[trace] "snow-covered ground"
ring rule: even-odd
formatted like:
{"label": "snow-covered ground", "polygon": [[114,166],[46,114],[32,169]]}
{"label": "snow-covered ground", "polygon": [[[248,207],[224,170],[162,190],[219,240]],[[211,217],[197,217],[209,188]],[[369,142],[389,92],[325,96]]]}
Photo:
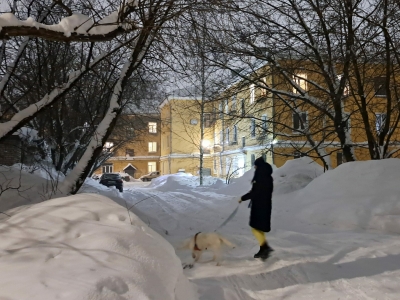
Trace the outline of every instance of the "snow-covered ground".
{"label": "snow-covered ground", "polygon": [[[199,299],[209,300],[264,299],[398,299],[400,292],[398,285],[400,278],[400,186],[398,182],[400,159],[347,163],[325,174],[319,166],[306,157],[289,162],[274,172],[275,191],[273,197],[272,231],[266,235],[275,252],[265,263],[251,257],[259,248],[248,226],[249,210],[246,203],[240,204],[238,212],[230,222],[218,228],[238,205],[237,199],[249,190],[253,172],[249,171],[228,185],[215,178],[206,178],[204,186],[198,186],[198,177],[182,175],[161,176],[145,187],[138,182],[125,185],[125,193],[101,186],[95,180],[88,180],[76,199],[62,198],[33,205],[28,209],[19,211],[5,221],[0,221],[0,230],[6,233],[0,242],[1,252],[0,267],[4,276],[0,276],[0,299],[30,299],[35,295],[41,299],[55,299],[55,295],[69,299],[169,299],[195,299],[192,287],[181,274],[186,276],[197,289]],[[171,246],[164,239],[176,247],[185,239],[200,231],[205,232],[216,230],[238,246],[234,249],[226,249],[222,265],[218,267],[210,260],[212,255],[207,255],[191,269],[182,270],[181,264],[193,262],[189,251],[177,250],[178,260]],[[21,281],[31,293],[25,298],[16,287]],[[125,207],[131,208],[132,227]],[[144,294],[143,298],[131,297],[135,292]],[[65,261],[57,259],[59,251],[65,257]],[[107,199],[112,198],[119,206]],[[173,293],[174,286],[180,287]],[[158,296],[163,292],[168,296]]]}
{"label": "snow-covered ground", "polygon": [[[211,256],[205,256],[202,263],[184,271],[188,278],[197,285],[201,300],[233,299],[398,299],[400,292],[398,285],[400,278],[400,210],[400,187],[398,179],[400,160],[394,159],[383,161],[348,163],[324,174],[322,169],[307,157],[289,162],[274,173],[275,189],[273,200],[273,230],[266,236],[276,252],[264,263],[251,257],[258,250],[258,246],[247,225],[249,212],[246,203],[241,204],[237,215],[223,228],[217,229],[237,206],[237,199],[249,189],[253,172],[248,172],[228,186],[211,187],[197,187],[189,180],[183,179],[180,184],[176,182],[177,175],[159,180],[166,182],[160,186],[156,183],[144,189],[135,189],[124,195],[129,203],[141,202],[133,209],[140,217],[175,246],[197,232],[218,231],[237,244],[237,248],[225,251],[222,266],[218,267],[210,261]],[[183,263],[191,262],[190,252],[176,250]]]}

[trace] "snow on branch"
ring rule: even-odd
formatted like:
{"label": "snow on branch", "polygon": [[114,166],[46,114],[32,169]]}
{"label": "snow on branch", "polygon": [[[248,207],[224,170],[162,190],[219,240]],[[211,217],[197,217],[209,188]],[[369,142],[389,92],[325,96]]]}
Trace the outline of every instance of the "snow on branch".
{"label": "snow on branch", "polygon": [[131,21],[127,20],[128,15],[137,7],[137,1],[129,1],[117,11],[115,11],[98,21],[94,21],[92,17],[83,14],[75,13],[70,16],[61,19],[58,24],[47,25],[40,22],[36,22],[32,17],[25,20],[18,20],[13,13],[4,13],[0,15],[0,40],[14,36],[19,36],[38,37],[48,40],[68,42],[75,41],[86,42],[107,41],[112,39],[119,35],[138,29],[138,26]]}

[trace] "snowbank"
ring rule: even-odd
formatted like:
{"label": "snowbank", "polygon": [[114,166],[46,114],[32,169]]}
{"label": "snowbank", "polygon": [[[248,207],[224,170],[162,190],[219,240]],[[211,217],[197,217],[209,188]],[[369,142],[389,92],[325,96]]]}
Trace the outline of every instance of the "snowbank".
{"label": "snowbank", "polygon": [[[197,187],[200,185],[200,179],[198,176],[194,176],[190,174],[184,173],[176,173],[178,174],[164,175],[157,178],[153,179],[147,187],[161,191],[169,191],[189,189]],[[203,176],[203,186],[215,189],[220,188],[227,185],[220,179],[215,177],[209,176]]]}
{"label": "snowbank", "polygon": [[[317,177],[323,174],[323,168],[315,162],[310,157],[303,157],[301,158],[287,161],[281,168],[274,168],[273,174],[274,182],[274,195],[285,194],[298,190],[304,187]],[[232,179],[229,185],[221,190],[221,193],[228,195],[236,195],[241,196],[251,189],[251,181],[254,175],[254,168],[244,173],[244,175],[238,178]]]}
{"label": "snowbank", "polygon": [[22,165],[15,165],[11,167],[0,166],[0,185],[2,190],[4,190],[0,195],[0,211],[3,212],[10,209],[24,205],[36,203],[40,202],[48,198],[51,193],[55,190],[56,186],[55,187],[56,182],[50,181],[42,177],[43,173],[44,172],[36,171],[32,174],[28,173]]}
{"label": "snowbank", "polygon": [[400,233],[400,188],[399,181],[400,159],[387,159],[387,160],[345,163],[337,168],[324,174],[313,181],[297,194],[296,201],[292,204],[297,206],[296,215],[303,220],[313,223],[326,225],[335,228],[356,230],[361,229],[375,229],[385,232]]}
{"label": "snowbank", "polygon": [[309,157],[302,157],[300,158],[286,161],[286,163],[281,167],[274,171],[273,175],[274,181],[274,194],[284,194],[292,192],[300,189],[306,186],[313,180],[324,173],[323,168],[317,163]]}
{"label": "snowbank", "polygon": [[37,204],[13,216],[0,224],[2,235],[0,242],[0,267],[2,271],[0,277],[0,299],[7,299],[160,299],[186,300],[197,299],[191,285],[183,274],[181,263],[171,245],[131,213],[129,217],[125,209],[104,196],[92,194],[81,194],[52,200]]}

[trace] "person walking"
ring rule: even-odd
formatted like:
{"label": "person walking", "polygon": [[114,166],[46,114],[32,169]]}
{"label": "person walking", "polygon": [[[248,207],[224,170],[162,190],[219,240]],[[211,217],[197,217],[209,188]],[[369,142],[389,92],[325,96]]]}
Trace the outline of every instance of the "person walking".
{"label": "person walking", "polygon": [[266,162],[262,157],[256,159],[254,163],[255,172],[252,181],[252,188],[250,192],[242,196],[238,202],[240,203],[243,201],[251,200],[250,206],[251,208],[249,225],[253,234],[259,243],[260,247],[259,252],[254,255],[254,258],[260,258],[264,259],[268,258],[270,253],[273,249],[269,245],[265,236],[265,232],[270,232],[271,228],[272,192],[273,194],[273,189],[272,166]]}

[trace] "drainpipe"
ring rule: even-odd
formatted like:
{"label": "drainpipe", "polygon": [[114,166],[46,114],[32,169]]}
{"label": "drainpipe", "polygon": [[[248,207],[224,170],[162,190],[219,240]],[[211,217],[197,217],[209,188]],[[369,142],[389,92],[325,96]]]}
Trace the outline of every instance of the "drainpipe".
{"label": "drainpipe", "polygon": [[[273,119],[272,130],[272,137],[273,137],[271,145],[272,160],[272,164],[275,165],[275,161],[274,146],[273,142],[275,139],[275,123]],[[272,94],[272,118],[274,118],[275,114],[275,96],[276,95]],[[274,76],[272,73],[272,85],[274,88]]]}
{"label": "drainpipe", "polygon": [[171,157],[173,152],[172,149],[172,104],[170,101],[169,105],[170,119],[169,117],[170,123],[169,125],[170,129],[170,137],[169,135],[170,143],[170,152],[168,160],[169,168],[169,174],[171,174]]}

